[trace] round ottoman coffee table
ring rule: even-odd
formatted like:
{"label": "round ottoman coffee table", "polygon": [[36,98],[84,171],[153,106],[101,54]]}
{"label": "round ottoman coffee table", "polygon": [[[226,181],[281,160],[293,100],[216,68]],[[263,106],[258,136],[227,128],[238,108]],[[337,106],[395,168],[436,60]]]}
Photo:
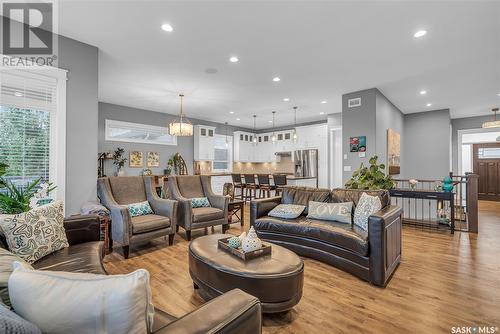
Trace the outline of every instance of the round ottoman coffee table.
{"label": "round ottoman coffee table", "polygon": [[272,243],[272,253],[248,261],[244,261],[218,248],[218,240],[230,236],[226,234],[213,234],[194,239],[189,246],[189,269],[195,288],[199,290],[201,296],[206,300],[213,298],[233,289],[238,288],[260,299],[264,313],[274,313],[287,311],[299,302],[302,296],[304,265],[302,260],[293,252]]}

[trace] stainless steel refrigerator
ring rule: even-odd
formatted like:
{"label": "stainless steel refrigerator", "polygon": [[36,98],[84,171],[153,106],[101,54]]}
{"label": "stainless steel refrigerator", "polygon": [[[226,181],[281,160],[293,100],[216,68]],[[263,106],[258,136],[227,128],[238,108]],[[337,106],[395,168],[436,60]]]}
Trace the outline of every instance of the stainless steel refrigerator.
{"label": "stainless steel refrigerator", "polygon": [[294,161],[294,177],[305,177],[318,178],[318,149],[309,149],[307,150],[296,150],[293,155]]}

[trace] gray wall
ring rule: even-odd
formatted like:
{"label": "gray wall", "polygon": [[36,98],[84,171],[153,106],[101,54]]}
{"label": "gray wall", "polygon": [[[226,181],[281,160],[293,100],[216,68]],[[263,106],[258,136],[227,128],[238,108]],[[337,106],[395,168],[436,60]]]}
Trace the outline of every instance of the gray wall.
{"label": "gray wall", "polygon": [[82,203],[96,199],[96,182],[97,150],[98,98],[98,49],[93,46],[79,42],[75,40],[59,36],[59,67],[68,70],[66,120],[66,196],[65,203],[66,215],[78,213]]}
{"label": "gray wall", "polygon": [[[357,169],[362,162],[366,165],[370,156],[376,155],[376,129],[375,125],[376,119],[376,99],[377,89],[370,89],[342,95],[342,135],[343,141],[342,146],[344,155],[348,158],[343,160],[343,166],[351,166],[351,171],[343,171],[343,182],[347,181],[351,176],[353,171]],[[351,137],[366,136],[366,157],[360,158],[357,153],[351,153],[349,143]],[[348,99],[361,97],[361,107],[347,108]]]}
{"label": "gray wall", "polygon": [[492,120],[492,116],[477,116],[473,117],[454,119],[451,120],[452,128],[452,165],[454,173],[458,173],[458,130],[473,129],[481,129],[483,123]]}
{"label": "gray wall", "polygon": [[[378,163],[383,163],[388,167],[387,154],[387,130],[391,129],[397,132],[401,135],[401,156],[406,152],[402,150],[405,138],[404,131],[404,115],[399,108],[398,108],[377,89],[376,96],[376,138],[375,140],[376,150],[378,157]],[[394,178],[399,178],[404,172],[404,165],[401,164],[401,175],[393,175]]]}
{"label": "gray wall", "polygon": [[402,151],[402,164],[404,167],[404,178],[431,179],[441,179],[449,173],[450,169],[450,116],[449,109],[439,110],[405,115],[404,132],[404,143]]}
{"label": "gray wall", "polygon": [[[351,170],[356,170],[362,162],[367,166],[369,158],[375,155],[379,156],[378,163],[383,163],[387,165],[387,129],[390,128],[400,133],[402,138],[404,138],[404,116],[402,112],[376,88],[342,95],[342,122],[343,154],[348,156],[344,161],[343,166],[351,166]],[[366,136],[367,145],[366,156],[362,158],[359,154],[350,152],[350,137],[359,136]],[[361,107],[347,108],[348,99],[361,97]],[[353,172],[343,171],[343,182],[347,181],[351,176]]]}
{"label": "gray wall", "polygon": [[[58,67],[68,70],[67,76],[66,115],[66,172],[65,205],[66,215],[78,213],[82,204],[87,201],[96,199],[97,133],[98,107],[98,48],[63,36],[58,36]],[[4,17],[0,16],[0,24],[3,24]]]}
{"label": "gray wall", "polygon": [[[125,148],[127,160],[129,151],[135,150],[144,152],[153,151],[160,153],[160,168],[152,168],[153,174],[162,174],[167,164],[168,159],[177,152],[181,154],[185,161],[189,171],[189,173],[193,174],[194,144],[194,137],[178,137],[177,146],[162,145],[105,141],[105,119],[160,126],[165,126],[175,118],[175,115],[111,104],[100,102],[99,107],[98,147],[100,152],[114,151],[118,147]],[[225,128],[224,124],[217,123],[189,118],[193,125],[202,124],[216,127],[215,133],[225,135]],[[125,171],[127,175],[140,175],[143,168],[130,168],[126,162]],[[105,165],[106,175],[113,175],[114,169],[112,162],[108,160]],[[228,125],[228,135],[232,135],[235,130],[249,130],[242,128],[238,128]]]}

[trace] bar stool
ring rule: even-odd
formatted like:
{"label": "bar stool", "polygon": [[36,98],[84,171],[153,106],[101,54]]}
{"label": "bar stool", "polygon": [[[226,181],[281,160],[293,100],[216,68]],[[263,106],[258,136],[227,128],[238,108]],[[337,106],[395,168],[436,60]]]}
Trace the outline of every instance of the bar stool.
{"label": "bar stool", "polygon": [[253,174],[244,174],[245,186],[245,200],[252,200],[252,190],[254,191],[253,197],[256,198],[256,190],[260,188],[259,187],[255,182],[255,175]]}
{"label": "bar stool", "polygon": [[283,192],[284,186],[288,185],[287,184],[287,176],[284,174],[273,174],[273,178],[275,187],[275,195],[278,196]]}
{"label": "bar stool", "polygon": [[246,185],[242,183],[242,175],[240,174],[231,174],[232,179],[234,187],[234,194],[236,197],[236,189],[240,189],[240,196],[243,201],[243,199],[245,186]]}
{"label": "bar stool", "polygon": [[[270,191],[275,189],[275,187],[270,184],[270,181],[269,174],[258,174],[259,192],[259,198],[271,197],[270,196]],[[266,195],[267,192],[267,197]]]}

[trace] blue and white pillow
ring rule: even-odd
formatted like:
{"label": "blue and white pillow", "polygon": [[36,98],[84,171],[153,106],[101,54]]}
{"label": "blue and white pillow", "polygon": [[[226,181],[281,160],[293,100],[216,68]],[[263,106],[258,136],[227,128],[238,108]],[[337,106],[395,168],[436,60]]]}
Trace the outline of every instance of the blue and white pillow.
{"label": "blue and white pillow", "polygon": [[210,203],[207,197],[202,197],[198,198],[192,198],[191,200],[191,204],[192,208],[211,207]]}
{"label": "blue and white pillow", "polygon": [[151,207],[148,201],[143,201],[145,202],[134,203],[127,205],[130,216],[131,217],[153,214],[152,208]]}
{"label": "blue and white pillow", "polygon": [[279,204],[268,213],[268,216],[287,219],[294,219],[300,216],[305,209],[307,207],[303,205],[291,204]]}
{"label": "blue and white pillow", "polygon": [[371,215],[379,211],[382,207],[380,199],[378,196],[371,196],[365,193],[363,193],[360,198],[354,212],[354,225],[355,225],[368,232],[368,220]]}

